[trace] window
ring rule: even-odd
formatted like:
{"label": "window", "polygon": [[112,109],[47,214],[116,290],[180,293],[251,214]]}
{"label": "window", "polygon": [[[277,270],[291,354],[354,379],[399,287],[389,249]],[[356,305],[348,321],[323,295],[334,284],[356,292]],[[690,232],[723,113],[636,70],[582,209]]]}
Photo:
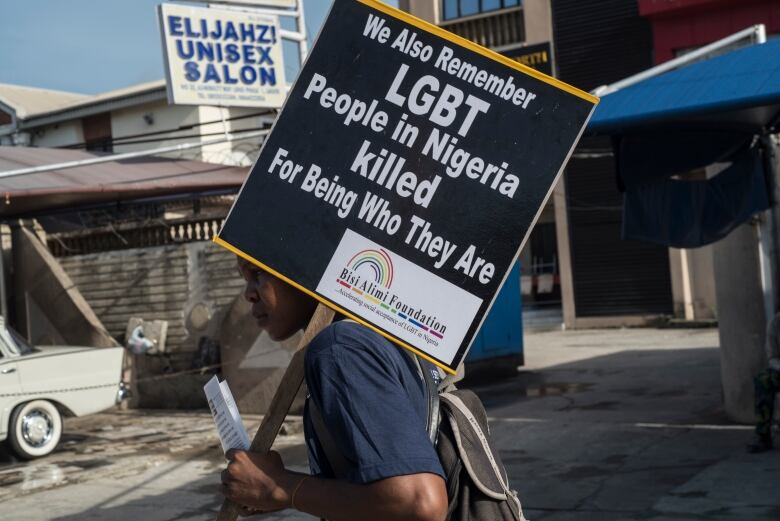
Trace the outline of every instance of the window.
{"label": "window", "polygon": [[11,328],[7,326],[6,327],[3,321],[0,325],[0,339],[12,355],[24,355],[36,352],[35,348],[29,344],[27,342],[24,338]]}
{"label": "window", "polygon": [[448,20],[506,8],[521,6],[521,0],[443,0],[442,5],[442,11],[443,19]]}
{"label": "window", "polygon": [[91,151],[113,152],[113,147],[111,121],[110,113],[102,113],[82,118],[82,125],[84,137],[86,145],[86,150]]}

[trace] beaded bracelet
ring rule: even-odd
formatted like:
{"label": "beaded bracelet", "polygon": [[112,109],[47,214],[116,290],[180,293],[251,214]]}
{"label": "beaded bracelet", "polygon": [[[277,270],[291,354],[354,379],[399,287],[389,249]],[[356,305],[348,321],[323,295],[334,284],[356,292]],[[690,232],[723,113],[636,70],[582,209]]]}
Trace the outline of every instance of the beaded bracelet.
{"label": "beaded bracelet", "polygon": [[295,488],[291,496],[291,508],[298,510],[297,509],[295,505],[295,498],[297,493],[301,487],[304,482],[312,476],[304,476],[298,483]]}

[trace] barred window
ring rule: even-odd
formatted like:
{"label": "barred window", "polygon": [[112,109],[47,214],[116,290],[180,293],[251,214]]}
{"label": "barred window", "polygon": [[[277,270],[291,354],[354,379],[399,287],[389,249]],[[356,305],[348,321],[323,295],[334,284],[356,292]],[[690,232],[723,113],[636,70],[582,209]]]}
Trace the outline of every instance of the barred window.
{"label": "barred window", "polygon": [[448,20],[492,11],[521,5],[521,0],[442,0],[442,12],[443,20]]}

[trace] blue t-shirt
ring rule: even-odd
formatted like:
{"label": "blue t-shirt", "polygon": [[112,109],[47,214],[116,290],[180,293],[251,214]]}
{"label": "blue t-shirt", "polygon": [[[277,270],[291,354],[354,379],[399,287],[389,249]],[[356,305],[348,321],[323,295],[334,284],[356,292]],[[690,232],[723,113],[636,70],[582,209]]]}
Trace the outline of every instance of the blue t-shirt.
{"label": "blue t-shirt", "polygon": [[362,484],[396,476],[420,473],[433,473],[444,477],[437,454],[426,432],[427,410],[426,392],[414,361],[398,347],[371,330],[351,321],[341,321],[333,324],[320,333],[310,344],[305,355],[305,375],[309,393],[306,405],[304,428],[312,474],[325,478],[335,477],[314,430],[308,411],[309,401],[313,400],[318,406],[328,431],[349,464],[348,481]]}

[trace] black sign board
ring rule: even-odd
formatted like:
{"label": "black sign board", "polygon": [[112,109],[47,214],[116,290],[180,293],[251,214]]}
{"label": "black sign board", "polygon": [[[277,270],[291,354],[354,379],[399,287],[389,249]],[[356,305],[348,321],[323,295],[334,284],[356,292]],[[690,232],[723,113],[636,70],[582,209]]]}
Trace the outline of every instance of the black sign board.
{"label": "black sign board", "polygon": [[321,33],[223,227],[216,242],[452,373],[461,362],[573,149],[598,99],[375,0],[335,0]]}
{"label": "black sign board", "polygon": [[553,73],[553,65],[551,47],[549,42],[540,43],[525,46],[501,52],[502,54],[526,66],[530,67],[552,77]]}

